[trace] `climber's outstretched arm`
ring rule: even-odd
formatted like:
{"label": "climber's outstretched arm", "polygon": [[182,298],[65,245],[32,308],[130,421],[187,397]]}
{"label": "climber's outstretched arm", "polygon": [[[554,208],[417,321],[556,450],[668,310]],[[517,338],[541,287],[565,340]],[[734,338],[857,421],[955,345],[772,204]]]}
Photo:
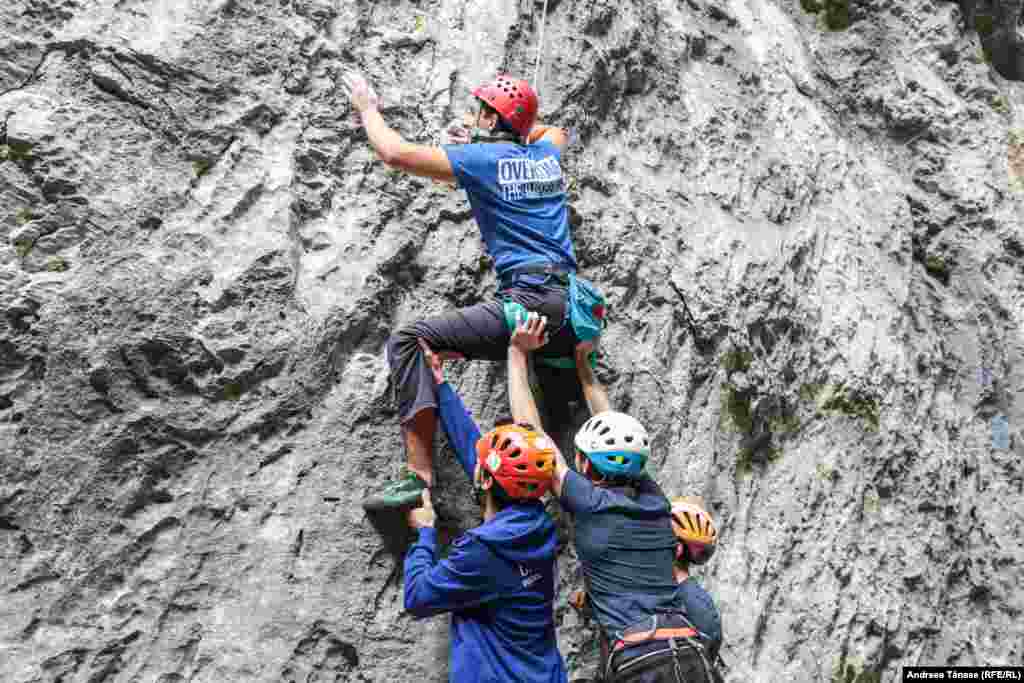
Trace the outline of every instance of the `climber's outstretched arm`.
{"label": "climber's outstretched arm", "polygon": [[[539,412],[529,384],[528,371],[528,354],[548,342],[548,338],[545,329],[547,320],[536,313],[530,313],[525,322],[520,322],[511,337],[508,356],[508,378],[509,396],[513,417],[516,422],[527,422],[535,426],[538,431],[543,431]],[[555,472],[553,478],[553,490],[560,497],[563,479],[570,468],[556,444],[555,449]]]}
{"label": "climber's outstretched arm", "polygon": [[592,415],[612,410],[605,387],[596,379],[590,364],[590,355],[594,349],[594,342],[584,342],[577,345],[575,351],[575,361],[578,375],[585,399]]}
{"label": "climber's outstretched arm", "polygon": [[526,422],[534,426],[538,431],[542,430],[540,415],[529,384],[528,371],[528,356],[531,351],[546,343],[544,328],[547,321],[536,313],[530,313],[525,322],[521,322],[513,333],[510,342],[508,354],[508,380],[509,400],[513,418],[517,423]]}
{"label": "climber's outstretched arm", "polygon": [[378,109],[380,101],[378,95],[361,75],[348,72],[343,78],[353,106],[359,113],[370,143],[382,161],[388,165],[416,175],[444,181],[453,181],[455,176],[447,156],[441,148],[415,144],[405,141],[398,132],[388,126]]}
{"label": "climber's outstretched arm", "polygon": [[415,144],[407,142],[395,131],[389,127],[377,109],[362,111],[362,121],[371,145],[383,162],[390,166],[406,171],[415,175],[443,181],[455,181],[455,176],[447,155],[441,148]]}

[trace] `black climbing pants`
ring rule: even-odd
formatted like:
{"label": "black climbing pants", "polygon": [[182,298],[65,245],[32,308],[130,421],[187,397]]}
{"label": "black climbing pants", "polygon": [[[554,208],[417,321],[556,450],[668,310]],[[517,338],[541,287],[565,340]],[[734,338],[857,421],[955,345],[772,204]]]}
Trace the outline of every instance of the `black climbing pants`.
{"label": "black climbing pants", "polygon": [[[435,381],[418,343],[421,338],[434,352],[455,351],[470,359],[506,361],[511,334],[505,319],[503,301],[510,300],[520,303],[528,310],[547,317],[548,344],[535,353],[539,356],[573,357],[576,339],[566,314],[568,291],[556,276],[520,275],[499,290],[493,300],[413,323],[394,332],[388,340],[386,349],[392,389],[396,392],[400,422],[404,424],[423,408],[437,408],[437,391]],[[581,395],[575,371],[543,368],[536,362],[537,373],[548,401],[570,401]],[[548,396],[549,383],[558,389],[558,395]]]}

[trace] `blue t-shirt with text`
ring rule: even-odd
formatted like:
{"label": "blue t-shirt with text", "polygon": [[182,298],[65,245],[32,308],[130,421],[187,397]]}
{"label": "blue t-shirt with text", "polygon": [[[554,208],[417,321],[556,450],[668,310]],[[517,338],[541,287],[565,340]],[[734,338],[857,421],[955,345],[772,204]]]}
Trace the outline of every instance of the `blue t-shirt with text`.
{"label": "blue t-shirt with text", "polygon": [[575,271],[577,266],[570,237],[565,182],[561,166],[561,151],[556,145],[543,140],[529,145],[510,143],[480,143],[460,145],[448,145],[444,147],[460,187],[466,191],[488,252],[493,258],[499,276],[515,268],[529,264],[549,263]]}

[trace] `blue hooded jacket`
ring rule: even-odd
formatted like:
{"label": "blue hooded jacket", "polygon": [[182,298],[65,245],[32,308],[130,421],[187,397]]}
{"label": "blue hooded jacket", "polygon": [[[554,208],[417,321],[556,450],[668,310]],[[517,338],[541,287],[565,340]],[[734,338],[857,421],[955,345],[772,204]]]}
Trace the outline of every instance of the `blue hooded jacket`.
{"label": "blue hooded jacket", "polygon": [[722,643],[722,631],[720,614],[711,596],[695,578],[691,576],[677,586],[677,596],[691,622],[705,637],[708,642],[711,654],[716,654]]}
{"label": "blue hooded jacket", "polygon": [[[555,593],[556,529],[539,501],[509,505],[490,520],[454,540],[447,558],[438,563],[436,534],[433,528],[420,529],[418,541],[407,552],[404,569],[404,598],[406,610],[421,618],[451,611],[450,642],[451,646],[450,681],[553,683],[566,683],[567,675],[556,642],[553,608]],[[475,444],[481,434],[456,393],[445,383],[438,388],[440,417],[460,463],[472,479],[476,466]]]}

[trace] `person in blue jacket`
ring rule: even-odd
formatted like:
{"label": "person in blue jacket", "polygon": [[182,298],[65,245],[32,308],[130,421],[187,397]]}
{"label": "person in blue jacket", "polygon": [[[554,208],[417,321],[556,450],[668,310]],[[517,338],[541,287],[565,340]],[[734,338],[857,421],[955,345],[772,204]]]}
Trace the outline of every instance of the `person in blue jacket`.
{"label": "person in blue jacket", "polygon": [[539,499],[550,489],[554,460],[554,444],[528,424],[503,423],[483,436],[452,386],[444,382],[440,359],[424,345],[424,354],[437,383],[440,419],[460,464],[472,480],[483,506],[483,523],[454,540],[448,556],[439,562],[433,510],[428,489],[422,493],[423,506],[408,512],[409,524],[418,530],[418,539],[407,553],[404,568],[404,602],[406,610],[420,618],[452,612],[450,632],[450,682],[566,683],[567,676],[555,636],[554,611],[556,564],[556,529]]}
{"label": "person in blue jacket", "polygon": [[687,496],[673,499],[671,505],[673,531],[677,539],[675,577],[678,585],[677,594],[688,618],[708,644],[709,654],[714,658],[719,652],[722,642],[722,631],[720,614],[711,595],[690,573],[691,565],[702,565],[707,563],[715,553],[718,536],[717,528],[710,514],[706,509],[701,498]]}
{"label": "person in blue jacket", "polygon": [[[503,362],[510,336],[510,311],[535,310],[555,321],[545,347],[536,354],[552,363],[571,361],[577,338],[567,312],[570,290],[579,283],[571,235],[563,155],[569,143],[566,130],[537,123],[538,97],[527,82],[503,74],[471,91],[480,106],[469,126],[454,126],[447,131],[456,144],[434,146],[411,143],[387,125],[380,111],[380,99],[361,74],[346,74],[345,84],[371,146],[387,166],[421,177],[457,184],[465,193],[498,278],[495,298],[404,325],[390,336],[385,349],[408,461],[405,474],[362,501],[365,510],[375,513],[406,509],[418,503],[422,490],[433,483],[431,446],[437,422],[438,391],[418,345],[421,340],[443,355]],[[559,391],[575,395],[579,390],[575,375],[569,371],[558,384]],[[593,315],[604,320],[604,305],[594,305]]]}
{"label": "person in blue jacket", "polygon": [[[600,630],[602,680],[618,683],[701,683],[715,680],[716,670],[697,629],[685,619],[674,572],[677,540],[672,528],[671,505],[659,485],[643,470],[650,453],[650,437],[641,423],[629,415],[612,411],[605,390],[593,381],[591,365],[580,360],[590,350],[585,343],[577,349],[577,370],[592,414],[575,436],[575,471],[556,448],[553,488],[562,507],[572,514],[575,547],[583,570],[587,601]],[[528,353],[544,344],[546,320],[532,312],[514,334],[508,350],[510,403],[515,420],[538,420],[536,404],[528,383]]]}

